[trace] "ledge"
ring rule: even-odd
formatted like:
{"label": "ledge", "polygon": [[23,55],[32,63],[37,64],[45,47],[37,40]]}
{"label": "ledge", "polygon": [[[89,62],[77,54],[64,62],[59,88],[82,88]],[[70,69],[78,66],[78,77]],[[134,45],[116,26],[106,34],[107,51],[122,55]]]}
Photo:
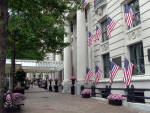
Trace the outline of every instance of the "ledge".
{"label": "ledge", "polygon": [[127,34],[136,30],[141,28],[141,24],[137,26],[130,29],[126,31],[126,35]]}
{"label": "ledge", "polygon": [[[140,81],[150,81],[150,75],[133,75],[132,78],[131,82]],[[115,83],[116,82],[122,82],[123,84],[123,77],[119,77],[121,78],[116,78],[112,81]],[[109,82],[109,78],[103,78],[102,81],[101,79],[99,83],[105,83]]]}
{"label": "ledge", "polygon": [[[143,111],[149,111],[147,113],[150,111],[150,104],[149,104],[135,103],[123,101],[123,106],[126,107],[132,108],[136,110],[141,110],[138,112],[141,113],[140,111],[142,110]],[[108,104],[108,100],[104,98],[98,97],[91,97],[94,99],[100,101],[100,103]],[[147,112],[142,112],[145,113]]]}
{"label": "ledge", "polygon": [[[100,4],[100,2],[95,5],[95,2],[94,5],[95,11],[99,8],[103,7],[107,4],[107,0],[103,0]],[[97,1],[98,1],[99,0],[97,0]]]}

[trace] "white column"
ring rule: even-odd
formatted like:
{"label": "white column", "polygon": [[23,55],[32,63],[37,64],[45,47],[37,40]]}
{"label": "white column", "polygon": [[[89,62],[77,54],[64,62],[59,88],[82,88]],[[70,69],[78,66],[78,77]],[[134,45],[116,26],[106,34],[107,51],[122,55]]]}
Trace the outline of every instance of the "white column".
{"label": "white column", "polygon": [[54,61],[55,59],[55,54],[53,53],[51,53],[51,60]]}
{"label": "white column", "polygon": [[[47,53],[45,59],[46,57],[45,61],[54,61],[55,59],[55,54],[53,53]],[[48,56],[48,60],[47,58]]]}
{"label": "white column", "polygon": [[50,78],[53,79],[52,75],[52,71],[50,74]]}
{"label": "white column", "polygon": [[55,61],[59,61],[57,62],[61,61],[62,57],[61,54],[56,54],[55,57]]}
{"label": "white column", "polygon": [[88,56],[87,54],[88,48],[87,43],[88,39],[87,34],[85,20],[85,14],[80,10],[78,10],[77,13],[77,80],[80,81],[84,81],[85,79],[86,71],[87,63],[88,59],[87,61]]}
{"label": "white column", "polygon": [[[70,79],[72,75],[72,65],[71,50],[71,46],[66,46],[68,47],[64,48],[64,74],[63,87],[63,91],[61,92],[66,93],[70,93],[70,88],[71,84]],[[71,39],[70,35],[71,31],[70,30],[70,26],[68,21],[66,21],[65,28],[66,33],[67,31],[67,36],[65,36],[64,41],[65,42],[71,43]]]}
{"label": "white column", "polygon": [[[61,62],[62,57],[61,54],[56,54],[55,57],[55,61],[57,62]],[[56,78],[60,79],[59,80],[59,82],[61,77],[59,76],[61,76],[60,71],[56,71],[55,74]]]}
{"label": "white column", "polygon": [[[64,82],[66,82],[70,81],[70,78],[72,74],[72,68],[71,53],[71,47],[70,46],[66,46],[68,47],[64,48]],[[66,42],[70,43],[71,41],[69,33],[70,33],[70,27],[68,22],[66,22],[67,24],[65,27],[65,29],[68,34],[64,39],[64,42]]]}

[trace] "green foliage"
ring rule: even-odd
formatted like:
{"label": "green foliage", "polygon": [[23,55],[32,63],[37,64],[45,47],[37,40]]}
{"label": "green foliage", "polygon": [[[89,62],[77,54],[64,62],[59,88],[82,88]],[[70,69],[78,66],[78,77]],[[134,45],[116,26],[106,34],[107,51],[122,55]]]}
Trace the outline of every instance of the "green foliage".
{"label": "green foliage", "polygon": [[11,49],[10,44],[11,46],[11,38],[15,33],[15,37],[16,45],[15,43],[16,49],[16,58],[19,59],[31,59],[42,60],[47,52],[53,52],[53,53],[57,52],[61,53],[64,47],[65,47],[69,44],[63,41],[65,33],[64,30],[64,21],[65,21],[67,17],[65,15],[70,12],[75,10],[79,5],[79,0],[9,0],[9,10],[10,14],[8,23],[8,27],[10,32],[7,44],[8,45],[7,50],[7,58],[10,58],[10,53]]}

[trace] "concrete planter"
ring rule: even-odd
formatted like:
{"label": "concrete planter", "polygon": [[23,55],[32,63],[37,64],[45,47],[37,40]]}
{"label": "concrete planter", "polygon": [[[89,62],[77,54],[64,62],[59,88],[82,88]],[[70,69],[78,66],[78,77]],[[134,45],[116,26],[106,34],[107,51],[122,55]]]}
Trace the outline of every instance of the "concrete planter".
{"label": "concrete planter", "polygon": [[82,98],[90,98],[91,97],[90,94],[82,94]]}
{"label": "concrete planter", "polygon": [[109,102],[109,104],[117,106],[122,106],[122,100],[108,100]]}

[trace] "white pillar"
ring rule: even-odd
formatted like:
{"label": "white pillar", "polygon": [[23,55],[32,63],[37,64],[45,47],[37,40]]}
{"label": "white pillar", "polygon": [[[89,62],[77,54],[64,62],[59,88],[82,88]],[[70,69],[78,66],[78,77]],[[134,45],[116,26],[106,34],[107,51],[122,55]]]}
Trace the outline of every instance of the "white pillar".
{"label": "white pillar", "polygon": [[77,13],[77,82],[78,80],[77,85],[77,94],[80,94],[80,87],[83,83],[84,84],[85,77],[86,73],[86,70],[88,58],[88,44],[87,46],[88,38],[86,28],[85,14],[80,10],[78,10]]}
{"label": "white pillar", "polygon": [[[64,48],[64,74],[63,87],[63,91],[61,92],[66,93],[70,93],[70,88],[71,84],[70,79],[72,75],[72,65],[71,50],[71,46],[66,46],[68,47]],[[70,34],[71,33],[70,28],[69,22],[66,21],[65,30],[68,34],[67,35],[64,39],[64,43],[65,42],[71,43],[71,39]]]}
{"label": "white pillar", "polygon": [[52,75],[52,71],[50,74],[50,78],[53,79]]}
{"label": "white pillar", "polygon": [[83,81],[85,78],[87,63],[88,60],[86,59],[88,58],[87,54],[88,48],[87,43],[88,39],[87,34],[85,20],[85,14],[80,10],[78,10],[77,13],[77,80],[79,81]]}
{"label": "white pillar", "polygon": [[53,53],[51,53],[51,60],[54,61],[55,59],[55,54]]}
{"label": "white pillar", "polygon": [[[61,62],[62,60],[62,55],[60,54],[56,54],[55,57],[55,61],[57,62]],[[56,71],[55,74],[56,78],[60,79],[59,80],[59,82],[61,78],[60,75],[61,77],[60,71]]]}
{"label": "white pillar", "polygon": [[56,54],[55,57],[55,61],[59,61],[57,62],[61,61],[62,57],[61,54]]}
{"label": "white pillar", "polygon": [[40,73],[36,73],[35,76],[35,78],[39,78]]}
{"label": "white pillar", "polygon": [[53,53],[47,53],[46,56],[50,58],[48,59],[45,60],[54,61],[55,59],[55,54]]}
{"label": "white pillar", "polygon": [[[71,53],[71,47],[69,46],[65,48],[64,49],[64,82],[66,82],[70,81],[70,78],[72,74],[72,68]],[[65,27],[66,32],[68,33],[67,37],[65,37],[64,42],[65,42],[68,43],[66,42],[70,43],[71,41],[69,33],[70,33],[70,27],[68,22],[66,22],[67,24]]]}

